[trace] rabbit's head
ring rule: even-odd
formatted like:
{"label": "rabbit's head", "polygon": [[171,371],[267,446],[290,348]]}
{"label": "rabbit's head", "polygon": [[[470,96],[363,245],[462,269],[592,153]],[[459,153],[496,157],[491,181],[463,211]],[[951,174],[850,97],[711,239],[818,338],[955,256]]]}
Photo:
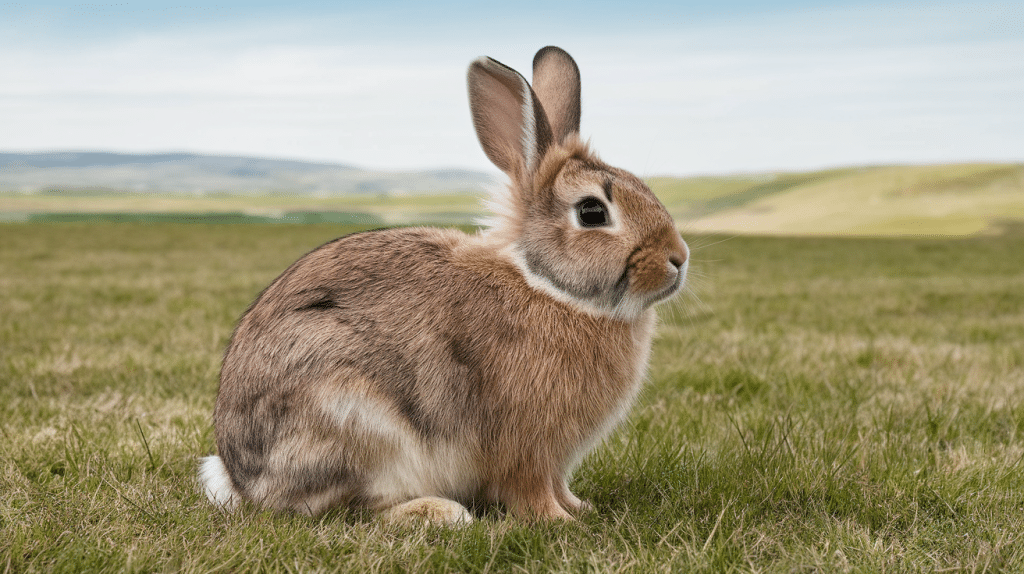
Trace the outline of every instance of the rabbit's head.
{"label": "rabbit's head", "polygon": [[591,314],[629,320],[638,318],[650,306],[675,294],[681,288],[687,270],[688,250],[666,209],[641,180],[627,171],[604,164],[579,137],[580,108],[580,75],[575,61],[560,48],[547,47],[539,51],[533,61],[533,88],[518,72],[486,56],[471,63],[468,75],[470,105],[476,133],[488,158],[512,179],[507,191],[498,194],[488,203],[494,214],[488,233],[503,243],[530,285]]}

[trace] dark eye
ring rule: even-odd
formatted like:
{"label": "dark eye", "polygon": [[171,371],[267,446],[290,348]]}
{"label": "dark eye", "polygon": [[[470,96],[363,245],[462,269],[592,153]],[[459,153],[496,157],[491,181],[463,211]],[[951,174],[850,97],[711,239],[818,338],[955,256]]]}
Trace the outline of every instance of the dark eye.
{"label": "dark eye", "polygon": [[586,227],[601,227],[609,224],[609,214],[604,204],[600,201],[591,197],[582,200],[576,204],[576,212],[578,220],[581,226]]}

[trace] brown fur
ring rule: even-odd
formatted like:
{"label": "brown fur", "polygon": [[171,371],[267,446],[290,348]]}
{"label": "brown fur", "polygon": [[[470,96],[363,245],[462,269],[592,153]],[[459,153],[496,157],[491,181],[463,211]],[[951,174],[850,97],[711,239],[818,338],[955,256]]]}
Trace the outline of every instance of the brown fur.
{"label": "brown fur", "polygon": [[[292,265],[259,296],[239,322],[224,358],[214,419],[219,452],[235,495],[269,507],[316,514],[338,505],[357,505],[413,515],[460,516],[434,496],[468,505],[480,500],[501,502],[517,514],[564,518],[587,507],[567,489],[567,478],[584,454],[622,418],[641,386],[654,326],[653,303],[675,292],[682,280],[687,250],[663,207],[639,178],[600,162],[573,132],[557,144],[540,138],[539,156],[532,168],[516,149],[517,134],[504,125],[494,131],[492,123],[508,122],[509,113],[495,113],[489,106],[520,105],[506,95],[477,95],[478,134],[513,178],[514,225],[472,237],[454,230],[418,228],[383,230],[349,235],[318,248]],[[583,197],[606,197],[615,227],[583,230],[570,224],[574,205]],[[505,68],[478,61],[471,70],[470,91],[518,89]],[[566,73],[564,52],[549,47],[547,73]],[[573,118],[558,117],[555,126],[573,126]],[[471,77],[497,70],[499,80]]]}

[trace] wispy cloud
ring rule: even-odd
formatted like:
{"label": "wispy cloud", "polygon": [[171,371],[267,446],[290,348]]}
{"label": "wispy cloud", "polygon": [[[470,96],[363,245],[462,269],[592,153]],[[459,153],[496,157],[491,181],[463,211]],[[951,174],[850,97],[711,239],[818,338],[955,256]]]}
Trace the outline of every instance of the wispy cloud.
{"label": "wispy cloud", "polygon": [[639,30],[597,21],[555,32],[551,22],[526,29],[514,21],[506,28],[486,27],[466,16],[432,21],[423,30],[391,13],[306,15],[275,19],[219,13],[217,20],[187,19],[172,26],[121,26],[114,33],[61,41],[52,22],[39,23],[35,37],[18,26],[17,39],[0,52],[0,149],[192,150],[332,160],[375,167],[488,166],[471,131],[464,86],[465,65],[484,52],[528,73],[533,51],[545,43],[561,44],[578,58],[584,77],[584,130],[607,160],[649,174],[791,169],[857,163],[1024,159],[1024,32],[1009,6],[987,5],[966,10],[954,7],[792,9],[749,16],[702,17],[699,21]]}

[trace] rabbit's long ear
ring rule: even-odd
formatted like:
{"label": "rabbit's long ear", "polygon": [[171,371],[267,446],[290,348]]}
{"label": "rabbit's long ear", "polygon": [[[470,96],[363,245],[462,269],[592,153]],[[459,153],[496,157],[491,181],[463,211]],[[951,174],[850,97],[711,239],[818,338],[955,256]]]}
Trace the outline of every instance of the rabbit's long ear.
{"label": "rabbit's long ear", "polygon": [[469,98],[473,122],[481,145],[488,158],[499,168],[509,174],[514,174],[517,165],[522,165],[528,173],[533,172],[552,141],[552,132],[543,108],[527,81],[518,72],[488,57],[481,57],[470,65],[468,73]]}
{"label": "rabbit's long ear", "polygon": [[533,88],[544,109],[551,126],[554,141],[560,143],[570,134],[579,132],[581,112],[580,94],[581,90],[580,75],[577,64],[567,52],[555,46],[548,46],[538,51],[533,61]]}

